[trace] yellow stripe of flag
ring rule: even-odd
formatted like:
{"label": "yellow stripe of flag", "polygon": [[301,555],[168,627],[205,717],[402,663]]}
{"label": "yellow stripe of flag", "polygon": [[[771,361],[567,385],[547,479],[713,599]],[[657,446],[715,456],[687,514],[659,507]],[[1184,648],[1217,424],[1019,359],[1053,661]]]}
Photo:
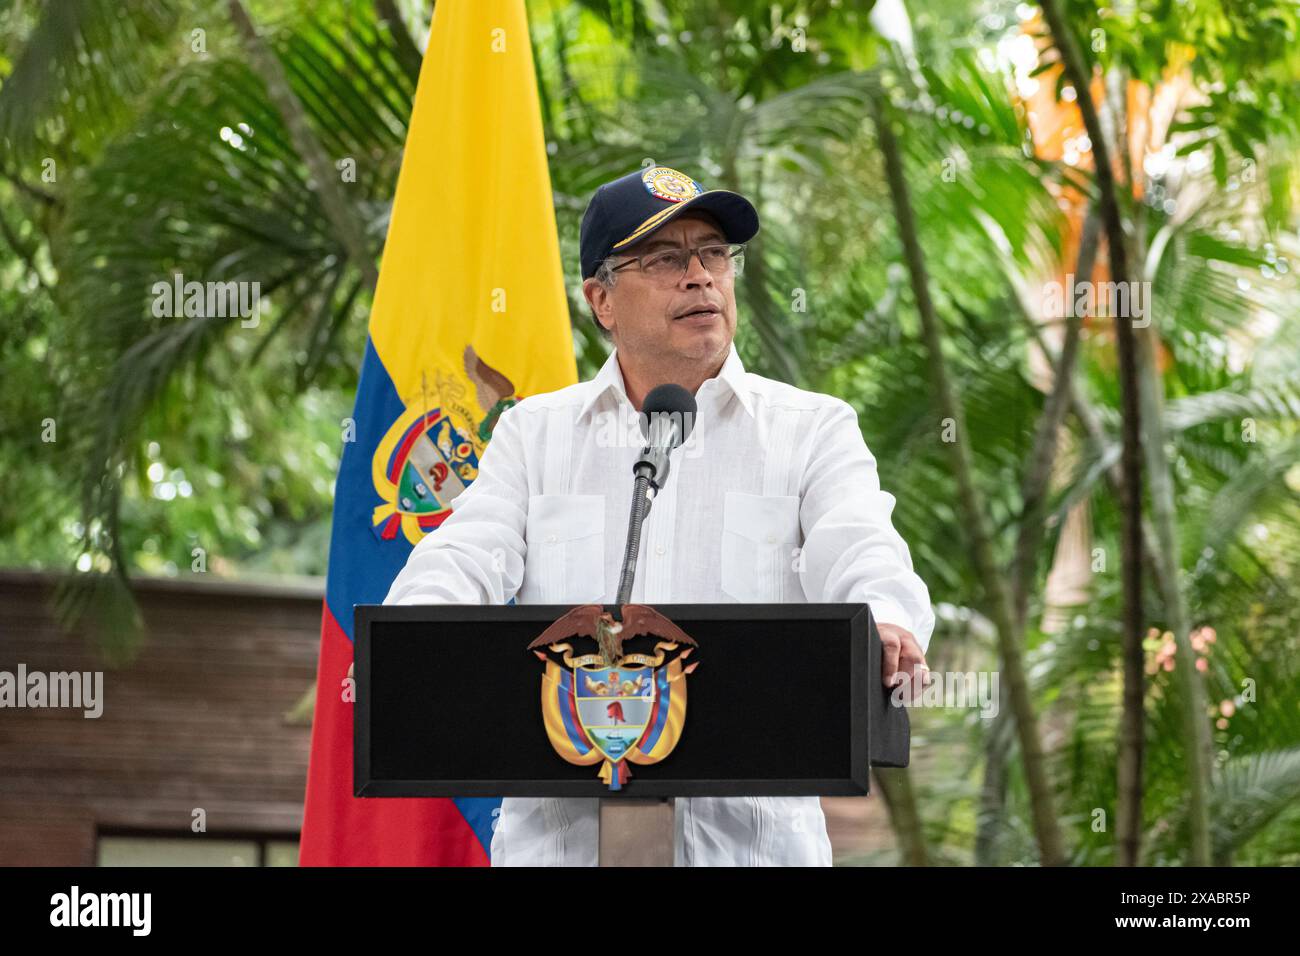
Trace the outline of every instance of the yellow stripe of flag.
{"label": "yellow stripe of flag", "polygon": [[437,4],[419,81],[370,323],[370,337],[399,395],[408,405],[441,374],[457,376],[473,394],[474,385],[464,371],[467,343],[484,363],[507,376],[520,397],[560,388],[576,381],[576,366],[524,0],[449,0]]}

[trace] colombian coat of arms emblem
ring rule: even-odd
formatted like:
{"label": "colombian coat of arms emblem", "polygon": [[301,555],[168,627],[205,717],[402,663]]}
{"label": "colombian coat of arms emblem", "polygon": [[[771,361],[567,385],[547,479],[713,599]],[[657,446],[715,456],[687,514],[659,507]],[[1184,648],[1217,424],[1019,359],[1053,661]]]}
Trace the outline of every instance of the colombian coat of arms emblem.
{"label": "colombian coat of arms emblem", "polygon": [[[541,682],[541,708],[549,743],[564,760],[577,765],[601,765],[597,776],[613,790],[620,790],[632,775],[628,763],[655,764],[670,754],[681,736],[686,714],[686,678],[699,663],[684,661],[697,648],[696,642],[665,617],[646,605],[622,605],[620,622],[598,604],[574,607],[528,646],[546,665]],[[653,654],[624,654],[623,641],[647,634],[657,638]],[[574,656],[573,638],[594,638],[598,652]]]}
{"label": "colombian coat of arms emblem", "polygon": [[478,357],[472,346],[466,346],[463,358],[464,372],[476,392],[470,400],[464,381],[446,372],[438,372],[431,388],[426,379],[418,394],[407,399],[407,410],[393,423],[377,447],[372,463],[373,486],[384,502],[373,509],[372,527],[381,540],[394,540],[400,531],[413,546],[451,514],[451,503],[477,476],[480,458],[500,414],[519,400],[511,380]]}

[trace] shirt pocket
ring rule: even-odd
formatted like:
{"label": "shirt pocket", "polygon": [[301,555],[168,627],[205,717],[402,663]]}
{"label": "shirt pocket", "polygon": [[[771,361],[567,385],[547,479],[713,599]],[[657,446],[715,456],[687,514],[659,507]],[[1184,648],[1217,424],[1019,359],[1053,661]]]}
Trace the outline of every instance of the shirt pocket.
{"label": "shirt pocket", "polygon": [[726,492],[722,537],[721,586],[723,592],[737,601],[750,603],[763,602],[775,603],[793,599],[797,582],[793,567],[799,543],[799,496],[755,495],[737,492]]}
{"label": "shirt pocket", "polygon": [[522,599],[530,603],[589,603],[602,601],[605,594],[605,499],[603,495],[548,494],[530,496],[526,527],[527,548],[524,581],[520,593]]}

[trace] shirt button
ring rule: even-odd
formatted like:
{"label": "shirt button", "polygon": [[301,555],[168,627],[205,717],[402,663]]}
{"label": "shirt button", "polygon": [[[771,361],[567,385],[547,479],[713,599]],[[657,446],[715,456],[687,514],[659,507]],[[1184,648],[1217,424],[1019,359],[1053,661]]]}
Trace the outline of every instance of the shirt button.
{"label": "shirt button", "polygon": [[766,542],[770,544],[775,543],[777,539],[775,535],[770,534],[766,536]]}
{"label": "shirt button", "polygon": [[664,554],[666,550],[664,546],[660,545],[655,548],[656,554],[660,555]]}
{"label": "shirt button", "polygon": [[549,543],[554,543],[557,541],[557,537],[554,533],[548,536],[547,541]]}

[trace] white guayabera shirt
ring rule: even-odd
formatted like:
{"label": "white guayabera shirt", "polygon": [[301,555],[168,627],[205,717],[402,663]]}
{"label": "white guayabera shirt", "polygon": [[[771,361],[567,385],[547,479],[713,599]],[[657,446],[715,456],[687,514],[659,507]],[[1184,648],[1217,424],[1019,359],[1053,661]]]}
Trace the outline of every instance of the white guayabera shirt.
{"label": "white guayabera shirt", "polygon": [[[718,376],[704,382],[696,394],[698,414],[688,441],[672,453],[670,478],[655,499],[643,532],[632,603],[797,602],[867,602],[877,621],[910,629],[925,651],[935,624],[927,587],[913,571],[909,550],[890,522],[895,497],[880,489],[875,461],[862,439],[855,411],[839,398],[800,389],[745,371],[734,345]],[[643,441],[615,352],[593,380],[522,400],[499,418],[473,484],[453,501],[454,514],[416,545],[385,599],[386,604],[614,603],[632,495],[632,467]],[[831,865],[831,851],[819,797],[703,798],[676,798],[675,865]],[[598,841],[597,798],[505,798],[491,844],[492,865],[596,865]]]}

